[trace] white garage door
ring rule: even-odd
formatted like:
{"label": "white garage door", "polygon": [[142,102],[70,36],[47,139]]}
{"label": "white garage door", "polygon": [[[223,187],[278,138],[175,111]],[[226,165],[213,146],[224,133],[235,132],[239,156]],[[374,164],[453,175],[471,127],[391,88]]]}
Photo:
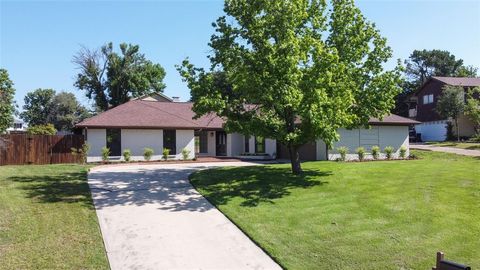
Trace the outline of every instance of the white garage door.
{"label": "white garage door", "polygon": [[442,141],[446,140],[447,126],[447,125],[446,121],[435,121],[431,122],[425,122],[421,124],[415,126],[416,133],[420,133],[422,141]]}

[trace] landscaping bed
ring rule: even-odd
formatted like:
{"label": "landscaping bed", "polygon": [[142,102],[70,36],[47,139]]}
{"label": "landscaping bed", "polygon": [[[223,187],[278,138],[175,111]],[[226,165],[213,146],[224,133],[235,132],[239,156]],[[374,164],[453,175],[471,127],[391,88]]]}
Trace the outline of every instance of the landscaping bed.
{"label": "landscaping bed", "polygon": [[224,168],[198,172],[191,175],[191,182],[207,199],[215,205],[286,269],[431,269],[435,262],[436,251],[444,251],[450,260],[471,265],[473,270],[480,268],[480,220],[478,215],[480,207],[480,160],[476,158],[425,151],[410,151],[420,159],[411,161],[365,162],[306,162],[302,164],[305,173],[299,176],[291,175],[289,164],[260,167]]}
{"label": "landscaping bed", "polygon": [[87,166],[73,165],[46,165],[36,166],[0,166],[0,269],[108,269],[109,267],[95,211],[87,182]]}

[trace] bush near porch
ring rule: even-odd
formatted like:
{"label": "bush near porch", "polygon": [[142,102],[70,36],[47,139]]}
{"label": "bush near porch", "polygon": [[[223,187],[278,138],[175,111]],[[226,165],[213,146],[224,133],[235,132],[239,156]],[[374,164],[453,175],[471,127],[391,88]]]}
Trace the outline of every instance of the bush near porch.
{"label": "bush near porch", "polygon": [[191,176],[191,181],[201,193],[205,196],[283,266],[288,269],[431,269],[435,262],[436,251],[444,251],[450,260],[468,264],[474,269],[480,268],[480,159],[435,152],[411,151],[422,159],[407,161],[385,161],[361,163],[307,162],[302,165],[305,172],[299,176],[292,175],[288,164],[262,167],[225,168],[198,172]]}

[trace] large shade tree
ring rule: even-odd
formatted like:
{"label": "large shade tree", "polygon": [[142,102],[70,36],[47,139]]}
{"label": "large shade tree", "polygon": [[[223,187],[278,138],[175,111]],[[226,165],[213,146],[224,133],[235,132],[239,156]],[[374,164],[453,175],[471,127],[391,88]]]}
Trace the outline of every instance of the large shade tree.
{"label": "large shade tree", "polygon": [[73,93],[64,92],[56,93],[56,91],[52,89],[37,89],[25,95],[24,102],[23,111],[20,115],[31,127],[38,126],[43,126],[52,123],[56,130],[65,131],[69,131],[73,130],[75,124],[91,115],[84,106],[80,104]]}
{"label": "large shade tree", "polygon": [[127,102],[132,98],[154,93],[162,92],[165,87],[163,80],[165,76],[165,72],[160,64],[155,64],[146,58],[144,54],[140,53],[140,49],[138,45],[134,45],[123,43],[119,45],[120,53],[114,51],[112,43],[103,46],[98,50],[92,50],[84,47],[74,56],[73,61],[79,71],[74,85],[80,90],[85,91],[87,97],[93,101],[97,111],[103,111]]}
{"label": "large shade tree", "polygon": [[40,88],[33,91],[29,92],[25,95],[24,100],[23,110],[20,114],[21,118],[30,126],[44,125],[49,123],[52,121],[53,99],[56,93],[54,89],[44,89]]}
{"label": "large shade tree", "polygon": [[333,1],[329,4],[319,0],[274,1],[226,0],[224,6],[225,16],[219,17],[214,25],[215,33],[211,38],[210,70],[194,67],[187,58],[178,69],[191,90],[194,110],[198,116],[213,112],[227,119],[225,126],[227,131],[272,138],[287,146],[290,153],[293,174],[301,173],[298,149],[302,144],[318,139],[325,141],[329,146],[340,137],[336,131],[341,127],[351,128],[368,125],[369,117],[384,117],[394,105],[393,97],[399,92],[400,66],[390,71],[385,71],[383,65],[393,54],[373,23],[369,22],[351,0]]}
{"label": "large shade tree", "polygon": [[[0,134],[4,133],[7,129],[12,126],[13,122],[13,117],[15,110],[14,98],[15,90],[13,86],[13,82],[10,80],[8,72],[4,69],[0,69]],[[0,146],[4,144],[0,141]]]}

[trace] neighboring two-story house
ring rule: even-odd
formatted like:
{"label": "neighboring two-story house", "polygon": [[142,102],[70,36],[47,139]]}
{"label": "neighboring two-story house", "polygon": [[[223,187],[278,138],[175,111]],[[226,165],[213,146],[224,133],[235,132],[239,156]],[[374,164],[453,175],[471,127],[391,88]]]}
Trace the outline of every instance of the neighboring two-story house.
{"label": "neighboring two-story house", "polygon": [[[480,78],[452,77],[436,77],[435,76],[427,80],[420,89],[419,88],[415,94],[417,102],[416,108],[410,109],[409,116],[423,123],[415,125],[416,132],[421,134],[422,141],[443,141],[446,139],[448,119],[441,118],[436,111],[436,104],[443,91],[443,87],[447,85],[464,87],[465,91],[471,88],[480,86]],[[459,135],[462,137],[469,137],[475,134],[474,124],[463,114],[459,119]]]}

